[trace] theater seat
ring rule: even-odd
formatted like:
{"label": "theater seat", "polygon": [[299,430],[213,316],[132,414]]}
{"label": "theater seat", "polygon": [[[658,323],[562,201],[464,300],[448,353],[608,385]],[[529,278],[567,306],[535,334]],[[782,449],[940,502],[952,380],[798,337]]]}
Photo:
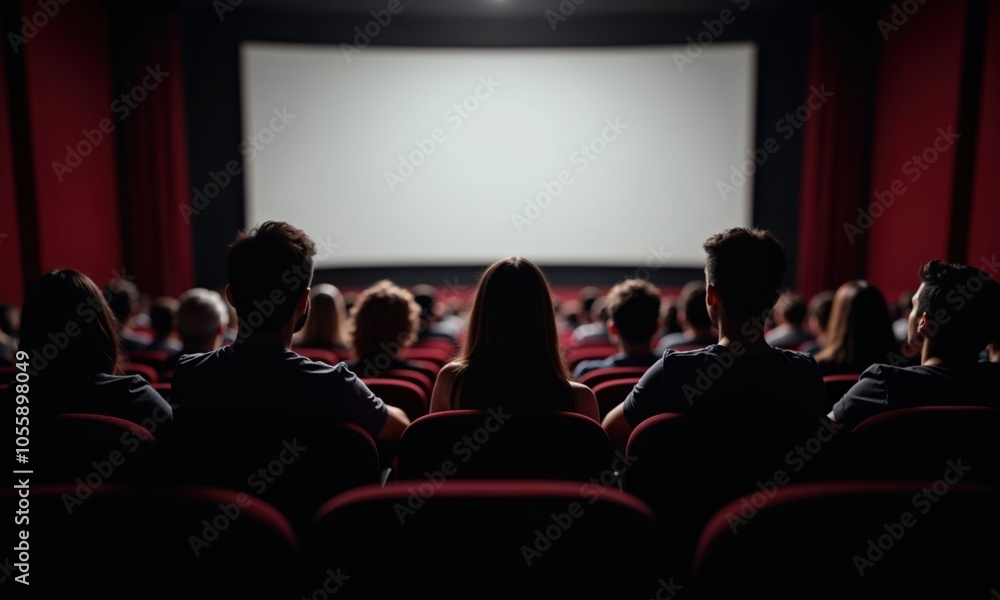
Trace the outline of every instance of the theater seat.
{"label": "theater seat", "polygon": [[[28,549],[31,567],[29,579],[32,597],[65,598],[84,596],[105,599],[247,598],[291,598],[298,575],[296,540],[288,523],[275,508],[254,497],[222,489],[151,486],[124,486],[107,484],[82,493],[76,485],[31,485]],[[17,584],[12,579],[18,572],[15,568],[3,586],[11,591]],[[5,490],[4,504],[8,506],[19,490]]]}
{"label": "theater seat", "polygon": [[320,582],[330,570],[339,569],[351,578],[337,592],[336,598],[574,598],[652,598],[657,589],[663,562],[661,533],[652,512],[642,502],[617,490],[568,482],[474,481],[404,482],[361,488],[334,498],[321,509],[303,544],[311,581]]}
{"label": "theater seat", "polygon": [[419,479],[453,464],[447,476],[462,479],[490,479],[503,478],[587,480],[613,470],[614,459],[608,437],[600,425],[591,419],[574,413],[543,413],[535,415],[508,415],[500,411],[456,410],[431,414],[417,419],[405,430],[401,439],[398,462],[400,479]]}
{"label": "theater seat", "polygon": [[147,479],[156,475],[149,473],[151,453],[156,445],[156,439],[149,431],[137,424],[117,417],[91,414],[62,414],[38,421],[32,431],[34,435],[31,447],[31,467],[34,471],[33,478],[36,482],[58,483],[74,481],[78,478],[91,485],[109,482],[120,483]]}
{"label": "theater seat", "polygon": [[429,396],[418,384],[400,380],[381,377],[362,379],[366,386],[387,404],[402,409],[411,421],[429,413]]}
{"label": "theater seat", "polygon": [[597,400],[601,419],[605,417],[608,412],[623,402],[638,382],[640,378],[634,377],[623,378],[603,381],[592,388]]}
{"label": "theater seat", "polygon": [[935,477],[949,460],[959,460],[970,468],[966,481],[1000,484],[1000,442],[996,439],[1000,428],[1000,409],[980,406],[926,406],[889,411],[872,417],[857,425],[848,438],[850,463],[847,476],[861,478],[902,479],[918,479]]}
{"label": "theater seat", "polygon": [[453,349],[443,349],[439,347],[410,347],[402,350],[400,358],[403,360],[418,360],[430,362],[436,364],[438,367],[442,367],[450,361],[454,353]]}
{"label": "theater seat", "polygon": [[579,363],[588,360],[593,360],[604,359],[617,353],[618,351],[617,347],[604,344],[598,345],[588,345],[572,347],[566,350],[565,357],[569,370],[572,372]]}
{"label": "theater seat", "polygon": [[159,350],[150,350],[136,350],[128,352],[128,360],[132,363],[142,364],[150,366],[159,371],[161,366],[170,356],[170,352]]}
{"label": "theater seat", "polygon": [[292,347],[292,351],[304,357],[317,362],[323,362],[330,365],[336,365],[344,359],[331,350],[321,348],[299,347]]}
{"label": "theater seat", "polygon": [[943,466],[935,480],[900,482],[853,482],[793,484],[766,495],[747,496],[731,502],[714,516],[701,537],[695,562],[694,585],[695,597],[706,599],[744,597],[751,593],[764,598],[970,598],[983,600],[1000,579],[1000,519],[996,518],[1000,499],[997,488],[956,482],[956,474]]}
{"label": "theater seat", "polygon": [[370,435],[355,424],[339,421],[334,417],[312,415],[307,419],[290,419],[285,421],[260,423],[249,417],[244,422],[234,413],[232,428],[227,430],[181,431],[172,436],[163,447],[163,478],[175,484],[213,486],[253,493],[278,508],[298,530],[304,527],[317,507],[334,495],[349,489],[381,481],[378,451]]}
{"label": "theater seat", "polygon": [[390,379],[394,379],[411,382],[417,385],[424,390],[429,399],[433,390],[433,382],[428,376],[421,372],[408,369],[388,369],[380,373],[380,378]]}
{"label": "theater seat", "polygon": [[[825,472],[815,456],[810,454],[807,461],[793,453],[806,436],[804,431],[787,431],[778,423],[745,419],[723,421],[713,417],[667,413],[653,417],[639,424],[630,436],[626,452],[632,463],[623,475],[623,489],[646,502],[660,516],[667,534],[672,573],[685,573],[689,571],[697,541],[702,529],[716,511],[732,499],[758,489],[758,485],[781,485],[811,477],[821,477]],[[826,430],[812,434],[822,433],[827,442],[819,445],[818,455],[829,451],[836,438]]]}
{"label": "theater seat", "polygon": [[628,378],[638,379],[649,369],[646,367],[609,367],[594,370],[584,374],[577,380],[582,384],[594,389],[595,386],[605,381]]}
{"label": "theater seat", "polygon": [[156,369],[148,365],[139,363],[127,363],[122,366],[122,370],[125,375],[138,375],[144,378],[149,384],[157,383],[159,380],[158,373]]}

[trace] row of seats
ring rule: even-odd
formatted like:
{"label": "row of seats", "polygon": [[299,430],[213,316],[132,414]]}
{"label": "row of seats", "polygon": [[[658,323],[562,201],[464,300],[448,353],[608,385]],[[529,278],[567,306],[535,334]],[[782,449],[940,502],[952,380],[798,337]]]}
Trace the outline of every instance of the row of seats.
{"label": "row of seats", "polygon": [[[51,597],[89,592],[104,598],[248,597],[261,598],[510,598],[515,597],[637,599],[642,598],[729,598],[751,594],[774,598],[869,598],[904,597],[988,598],[1000,566],[998,488],[964,483],[949,485],[932,508],[923,513],[911,500],[935,489],[939,481],[813,483],[787,485],[760,504],[753,495],[742,496],[716,513],[700,537],[691,578],[682,579],[666,570],[665,531],[650,508],[627,492],[595,487],[582,493],[579,484],[554,481],[445,481],[421,494],[405,483],[358,488],[331,499],[318,510],[307,532],[298,536],[281,513],[265,501],[231,490],[197,487],[103,485],[68,512],[65,501],[79,492],[70,485],[33,487],[32,512],[40,524],[32,528],[35,591]],[[58,565],[59,573],[44,572],[44,565]]]}

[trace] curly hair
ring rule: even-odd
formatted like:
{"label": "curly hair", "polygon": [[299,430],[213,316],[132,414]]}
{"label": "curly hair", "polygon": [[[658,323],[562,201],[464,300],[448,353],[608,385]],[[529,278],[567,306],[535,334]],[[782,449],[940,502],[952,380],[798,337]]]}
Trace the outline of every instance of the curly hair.
{"label": "curly hair", "polygon": [[412,293],[389,280],[381,280],[363,291],[359,296],[352,310],[350,324],[350,332],[355,359],[361,360],[372,357],[382,352],[386,353],[393,358],[397,358],[401,350],[416,341],[420,324],[421,308],[416,302]]}

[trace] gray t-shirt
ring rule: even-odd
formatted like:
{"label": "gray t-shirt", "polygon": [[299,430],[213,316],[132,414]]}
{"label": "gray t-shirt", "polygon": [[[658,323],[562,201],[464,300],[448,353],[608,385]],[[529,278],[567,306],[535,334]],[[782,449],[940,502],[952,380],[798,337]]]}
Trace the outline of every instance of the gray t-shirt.
{"label": "gray t-shirt", "polygon": [[981,362],[958,368],[951,368],[939,366],[919,366],[900,367],[883,364],[873,365],[864,371],[859,379],[833,407],[834,419],[850,428],[870,417],[890,410],[922,406],[963,405],[1000,406],[1000,365]]}

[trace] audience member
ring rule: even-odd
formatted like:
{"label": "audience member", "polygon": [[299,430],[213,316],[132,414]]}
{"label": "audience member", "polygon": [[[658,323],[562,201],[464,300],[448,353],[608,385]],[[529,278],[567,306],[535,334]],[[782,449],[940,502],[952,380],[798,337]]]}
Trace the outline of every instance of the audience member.
{"label": "audience member", "polygon": [[691,281],[683,287],[678,302],[678,312],[677,317],[682,329],[681,333],[668,334],[659,340],[655,351],[660,356],[666,349],[692,349],[704,347],[717,341],[717,335],[712,329],[712,323],[706,307],[706,288],[703,282]]}
{"label": "audience member", "polygon": [[706,299],[711,320],[718,330],[718,342],[702,349],[683,352],[668,350],[643,376],[624,402],[610,411],[603,422],[611,438],[621,443],[645,419],[665,412],[686,413],[755,428],[762,424],[793,437],[815,427],[824,410],[825,393],[819,368],[809,355],[770,346],[763,335],[763,320],[778,298],[786,266],[785,254],[778,240],[767,230],[734,228],[712,236],[703,245],[708,255],[706,267]]}
{"label": "audience member", "polygon": [[161,371],[173,371],[181,356],[188,354],[207,353],[222,347],[224,336],[229,324],[229,313],[228,306],[218,293],[204,288],[194,288],[184,293],[180,298],[177,314],[177,328],[183,346],[162,364]]}
{"label": "audience member", "polygon": [[790,349],[798,349],[804,344],[811,342],[814,338],[813,334],[803,326],[807,313],[807,306],[804,300],[798,295],[788,293],[782,295],[777,304],[774,313],[777,326],[766,333],[766,339],[769,345]]}
{"label": "audience member", "polygon": [[595,396],[590,389],[571,380],[559,346],[549,285],[542,271],[528,259],[513,257],[496,262],[485,270],[478,284],[463,348],[457,360],[445,366],[438,376],[432,395],[431,412],[455,409],[477,409],[500,408],[510,413],[555,410],[576,412],[597,420],[599,415]]}
{"label": "audience member", "polygon": [[312,291],[310,301],[310,309],[309,316],[302,331],[293,336],[293,341],[296,346],[324,349],[344,353],[349,349],[347,330],[348,324],[345,304],[343,296],[337,288],[330,284],[318,284]]}
{"label": "audience member", "polygon": [[677,333],[682,333],[683,329],[680,323],[678,301],[677,297],[668,297],[662,300],[661,307],[662,335],[666,336]]}
{"label": "audience member", "polygon": [[19,318],[19,311],[17,307],[11,304],[2,304],[0,307],[0,366],[9,366],[14,364],[17,334],[17,325]]}
{"label": "audience member", "polygon": [[836,292],[827,332],[827,341],[824,349],[814,357],[824,375],[861,373],[871,365],[885,362],[898,350],[887,305],[881,292],[874,286],[863,280],[855,280],[843,284]]}
{"label": "audience member", "polygon": [[798,350],[815,356],[827,342],[827,331],[833,304],[834,291],[826,290],[815,295],[809,302],[807,313],[807,327],[814,339],[802,345]]}
{"label": "audience member", "polygon": [[415,301],[420,307],[420,325],[417,336],[418,341],[433,338],[443,339],[454,342],[458,337],[461,331],[461,325],[454,319],[442,314],[442,308],[438,300],[438,289],[428,284],[421,284],[414,287],[412,291]]}
{"label": "audience member", "polygon": [[867,418],[888,410],[917,406],[954,404],[1000,406],[1000,366],[977,361],[982,348],[1000,336],[1000,320],[997,309],[1000,299],[1000,285],[981,269],[933,260],[921,267],[918,273],[922,282],[912,298],[912,307],[908,319],[908,345],[920,349],[920,364],[915,366],[896,366],[892,364],[875,364],[863,372],[859,381],[834,406],[828,417],[851,428]]}
{"label": "audience member", "polygon": [[906,344],[908,339],[908,327],[909,317],[912,307],[912,299],[916,291],[911,289],[901,293],[896,302],[892,307],[893,323],[893,330],[897,341],[901,344]]}
{"label": "audience member", "polygon": [[639,279],[629,279],[614,286],[608,294],[607,309],[609,316],[606,328],[617,341],[619,352],[605,359],[583,361],[579,363],[574,371],[574,377],[578,379],[582,375],[595,369],[624,366],[634,366],[649,367],[660,357],[652,352],[652,335],[659,329],[660,291],[647,281]]}
{"label": "audience member", "polygon": [[305,233],[287,223],[269,221],[253,229],[238,234],[229,249],[227,298],[236,309],[239,320],[239,335],[234,343],[211,352],[185,355],[177,363],[172,382],[172,399],[178,406],[177,429],[189,435],[211,436],[220,431],[258,430],[264,426],[325,415],[356,423],[374,437],[383,440],[397,440],[409,421],[399,408],[384,405],[343,362],[333,366],[303,358],[290,349],[292,336],[303,326],[308,314],[315,246]]}
{"label": "audience member", "polygon": [[175,339],[176,315],[179,302],[175,299],[168,297],[159,297],[152,304],[149,314],[150,322],[154,335],[153,340],[146,349],[167,352],[171,354],[175,353],[181,349],[181,344]]}
{"label": "audience member", "polygon": [[32,415],[49,416],[65,413],[85,413],[107,415],[138,423],[151,418],[167,431],[174,416],[171,406],[139,375],[123,376],[121,369],[122,358],[119,343],[119,324],[100,290],[85,274],[72,270],[64,269],[50,272],[37,280],[27,291],[21,316],[19,349],[29,354]]}
{"label": "audience member", "polygon": [[364,290],[358,297],[351,316],[350,327],[354,359],[347,364],[363,378],[376,378],[388,369],[404,369],[420,372],[432,380],[436,375],[434,371],[419,364],[402,358],[402,352],[416,341],[420,320],[420,308],[409,291],[388,280],[381,280]]}
{"label": "audience member", "polygon": [[107,302],[118,321],[121,346],[127,352],[146,349],[153,341],[150,335],[134,330],[135,320],[139,313],[140,297],[136,285],[127,279],[120,278],[110,282],[104,292],[107,298]]}
{"label": "audience member", "polygon": [[608,317],[606,296],[601,296],[590,302],[590,308],[587,314],[589,322],[583,324],[574,329],[571,339],[571,345],[612,345],[606,325]]}

